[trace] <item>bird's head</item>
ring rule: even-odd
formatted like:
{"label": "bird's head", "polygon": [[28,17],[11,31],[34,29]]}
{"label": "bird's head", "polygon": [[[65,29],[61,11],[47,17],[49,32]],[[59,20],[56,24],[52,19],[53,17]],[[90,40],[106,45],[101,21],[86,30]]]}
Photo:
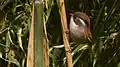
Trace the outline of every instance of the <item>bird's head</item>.
{"label": "bird's head", "polygon": [[69,25],[70,29],[70,35],[73,41],[81,41],[79,40],[83,41],[81,40],[87,40],[92,41],[91,27],[90,19],[89,18],[87,14],[80,12],[74,12],[76,13],[71,14],[70,23],[70,27]]}

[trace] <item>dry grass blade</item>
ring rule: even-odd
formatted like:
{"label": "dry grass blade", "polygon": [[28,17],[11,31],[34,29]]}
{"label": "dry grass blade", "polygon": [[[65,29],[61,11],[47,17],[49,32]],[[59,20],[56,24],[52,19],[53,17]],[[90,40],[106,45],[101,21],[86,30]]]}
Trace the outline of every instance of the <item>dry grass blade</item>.
{"label": "dry grass blade", "polygon": [[47,36],[46,25],[44,21],[44,30],[45,38],[43,39],[44,51],[44,63],[45,63],[44,67],[49,67],[49,60],[48,47],[48,40]]}
{"label": "dry grass blade", "polygon": [[27,67],[34,67],[34,6],[33,6],[32,19],[31,27],[30,31],[30,35],[29,39],[28,48],[27,61]]}

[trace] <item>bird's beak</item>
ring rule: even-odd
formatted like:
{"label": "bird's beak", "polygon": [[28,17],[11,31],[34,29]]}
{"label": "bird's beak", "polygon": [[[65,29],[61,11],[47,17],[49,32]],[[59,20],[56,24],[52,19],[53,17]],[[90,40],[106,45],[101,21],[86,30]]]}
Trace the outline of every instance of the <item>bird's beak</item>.
{"label": "bird's beak", "polygon": [[92,33],[88,34],[88,39],[91,43],[92,41],[92,34],[90,34]]}
{"label": "bird's beak", "polygon": [[91,43],[92,41],[92,34],[91,33],[85,32],[84,35],[85,33],[85,38],[89,40]]}

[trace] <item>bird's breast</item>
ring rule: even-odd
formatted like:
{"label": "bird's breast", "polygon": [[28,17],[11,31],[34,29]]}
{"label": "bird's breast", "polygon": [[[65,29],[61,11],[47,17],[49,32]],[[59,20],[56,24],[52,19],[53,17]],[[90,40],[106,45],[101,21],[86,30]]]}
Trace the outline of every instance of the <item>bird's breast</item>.
{"label": "bird's breast", "polygon": [[85,31],[83,27],[78,27],[80,26],[73,24],[75,23],[70,22],[70,35],[72,40],[76,42],[80,42],[78,41],[83,42],[85,39],[84,31],[85,33]]}

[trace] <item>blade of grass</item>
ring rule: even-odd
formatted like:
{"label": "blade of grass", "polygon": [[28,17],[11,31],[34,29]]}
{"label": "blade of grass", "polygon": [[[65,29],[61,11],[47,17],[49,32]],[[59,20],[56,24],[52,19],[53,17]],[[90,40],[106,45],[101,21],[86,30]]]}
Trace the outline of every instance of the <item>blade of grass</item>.
{"label": "blade of grass", "polygon": [[111,9],[110,10],[108,14],[105,18],[106,21],[108,19],[109,20],[112,15],[115,11],[115,6],[118,0],[115,0],[113,4]]}
{"label": "blade of grass", "polygon": [[22,37],[21,39],[22,35],[22,28],[19,28],[18,31],[17,35],[20,48],[22,49],[23,52],[24,50],[22,44]]}
{"label": "blade of grass", "polygon": [[99,22],[101,16],[103,12],[104,8],[105,7],[107,2],[109,1],[107,0],[105,0],[101,8],[100,9],[99,13],[95,22],[93,30],[96,30],[96,28]]}
{"label": "blade of grass", "polygon": [[27,67],[34,67],[34,5],[33,3],[33,8],[32,17],[32,21],[31,26],[29,39],[28,48],[27,61]]}
{"label": "blade of grass", "polygon": [[[44,48],[44,65],[45,63],[44,67],[49,67],[49,55],[48,48],[49,50],[48,41],[49,41],[47,35],[46,25],[45,20],[44,21],[44,29],[45,37],[43,41],[45,42],[43,42]],[[42,18],[44,19],[46,18]]]}

